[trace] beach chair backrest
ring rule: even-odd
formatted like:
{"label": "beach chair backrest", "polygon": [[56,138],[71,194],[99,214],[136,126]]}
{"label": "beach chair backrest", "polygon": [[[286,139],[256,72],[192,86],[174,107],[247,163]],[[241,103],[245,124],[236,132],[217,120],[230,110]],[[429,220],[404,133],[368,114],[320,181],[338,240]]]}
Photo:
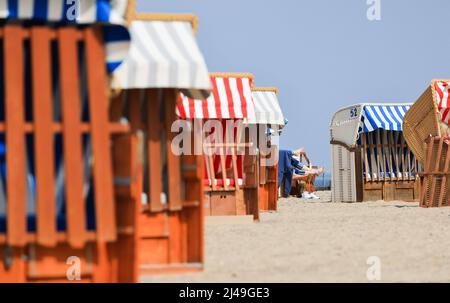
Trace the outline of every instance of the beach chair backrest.
{"label": "beach chair backrest", "polygon": [[426,158],[426,140],[430,137],[441,136],[441,116],[438,100],[438,94],[437,90],[439,86],[438,83],[442,82],[446,83],[450,81],[450,80],[433,80],[425,91],[413,105],[405,115],[403,123],[403,130],[404,136],[408,145],[411,149],[417,159],[422,162],[425,162]]}
{"label": "beach chair backrest", "polygon": [[0,190],[0,219],[4,224],[0,228],[0,244],[19,246],[35,243],[48,246],[56,246],[60,241],[75,247],[82,247],[89,241],[111,242],[116,240],[115,204],[113,194],[112,163],[110,147],[110,131],[121,128],[120,124],[110,125],[108,118],[107,80],[103,42],[100,28],[95,27],[55,26],[8,24],[0,28],[1,50],[0,56],[3,63],[0,80],[2,105],[0,119],[0,142],[5,150],[5,156],[2,165],[2,186]]}
{"label": "beach chair backrest", "polygon": [[[256,176],[258,161],[256,148],[256,144],[249,142],[249,130],[238,123],[232,128],[234,132],[234,136],[229,136],[226,120],[222,120],[223,128],[223,140],[219,142],[204,143],[204,145],[207,149],[207,153],[204,155],[205,175],[209,184],[207,187],[211,187],[212,191],[233,190],[238,190],[241,188],[256,188],[259,180]],[[220,186],[215,185],[220,183]]]}
{"label": "beach chair backrest", "polygon": [[361,150],[363,173],[364,179],[369,182],[389,181],[400,180],[404,181],[411,180],[415,180],[416,176],[419,171],[421,166],[406,143],[402,132],[398,131],[388,131],[379,129],[373,132],[361,134],[359,144]]}

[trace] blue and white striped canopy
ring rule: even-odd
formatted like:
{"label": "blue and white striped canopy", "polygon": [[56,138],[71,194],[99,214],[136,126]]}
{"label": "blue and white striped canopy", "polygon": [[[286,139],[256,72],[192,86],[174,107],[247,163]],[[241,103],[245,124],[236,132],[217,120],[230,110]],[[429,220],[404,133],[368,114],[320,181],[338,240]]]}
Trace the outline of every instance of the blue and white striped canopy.
{"label": "blue and white striped canopy", "polygon": [[123,26],[128,0],[0,0],[0,19],[13,20],[22,20],[55,23],[82,24],[99,24],[104,25],[104,40],[105,46],[107,67],[109,72],[111,72],[118,67],[128,54],[130,36],[126,27]]}
{"label": "blue and white striped canopy", "polygon": [[366,133],[374,131],[378,129],[382,129],[396,131],[402,131],[402,123],[406,112],[410,109],[411,105],[409,104],[400,104],[398,105],[365,105],[363,109],[362,118],[363,125],[362,132]]}

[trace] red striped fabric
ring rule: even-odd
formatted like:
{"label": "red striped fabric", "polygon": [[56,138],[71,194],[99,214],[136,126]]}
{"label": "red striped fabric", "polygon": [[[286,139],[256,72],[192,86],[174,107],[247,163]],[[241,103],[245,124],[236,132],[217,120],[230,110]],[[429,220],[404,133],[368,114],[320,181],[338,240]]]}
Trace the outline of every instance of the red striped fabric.
{"label": "red striped fabric", "polygon": [[[215,155],[213,158],[213,165],[214,165],[213,169],[216,176],[216,178],[220,178],[219,174],[224,170],[222,166],[221,167],[220,155]],[[239,179],[243,179],[243,159],[242,155],[237,155],[237,167],[238,177]],[[225,170],[231,169],[232,167],[232,156],[230,155],[226,155],[225,160]],[[204,174],[205,178],[211,180],[211,175],[210,177],[207,168],[206,156],[204,156]],[[227,135],[228,128],[227,130],[226,126],[226,122],[222,120],[223,131],[224,129],[223,138],[223,142],[224,142]],[[237,133],[237,129],[234,129],[234,136],[236,137]]]}
{"label": "red striped fabric", "polygon": [[438,81],[435,84],[436,96],[437,100],[438,110],[440,113],[442,122],[449,124],[450,118],[450,82]]}
{"label": "red striped fabric", "polygon": [[252,95],[252,90],[253,82],[251,78],[245,77],[237,77],[211,76],[211,82],[213,90],[209,98],[205,100],[197,100],[189,98],[181,93],[176,110],[178,116],[184,119],[251,119],[255,117],[255,110]]}

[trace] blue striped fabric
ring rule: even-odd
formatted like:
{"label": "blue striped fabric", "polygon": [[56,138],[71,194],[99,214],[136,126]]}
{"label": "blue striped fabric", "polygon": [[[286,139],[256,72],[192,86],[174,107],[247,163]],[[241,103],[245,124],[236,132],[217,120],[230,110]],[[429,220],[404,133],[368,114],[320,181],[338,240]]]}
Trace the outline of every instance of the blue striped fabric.
{"label": "blue striped fabric", "polygon": [[[379,176],[381,178],[385,178],[415,177],[415,160],[414,156],[405,143],[403,149],[399,147],[391,148],[386,147],[382,148],[378,147],[371,148],[367,148],[367,163],[368,167],[366,167],[366,161],[363,162],[363,174],[369,178],[375,179]],[[364,143],[368,146],[373,144],[374,145],[386,143],[385,138],[383,141],[383,133],[377,134],[377,132],[370,132],[365,137],[365,142],[359,140],[358,145],[363,145]],[[395,140],[395,144],[401,145],[403,139],[400,136]],[[376,158],[384,159],[378,163]],[[379,136],[381,141],[379,143]],[[392,163],[392,168],[390,167]]]}
{"label": "blue striped fabric", "polygon": [[405,115],[411,106],[409,105],[365,105],[363,111],[363,132],[367,133],[380,129],[390,130],[397,131],[402,131],[402,123]]}
{"label": "blue striped fabric", "polygon": [[106,54],[107,69],[110,73],[120,65],[127,55],[129,46],[130,38],[127,28],[123,26],[124,22],[124,16],[127,6],[128,0],[0,0],[0,19],[15,20],[30,20],[40,22],[45,22],[75,24],[99,24],[104,25],[104,39]]}

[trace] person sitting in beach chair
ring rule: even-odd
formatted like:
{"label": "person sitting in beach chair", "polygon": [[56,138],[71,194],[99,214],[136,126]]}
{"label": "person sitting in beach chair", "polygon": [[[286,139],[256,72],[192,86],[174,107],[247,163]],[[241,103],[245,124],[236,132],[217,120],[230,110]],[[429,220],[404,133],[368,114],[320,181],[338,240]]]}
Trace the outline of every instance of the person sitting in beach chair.
{"label": "person sitting in beach chair", "polygon": [[281,195],[283,197],[289,197],[292,185],[293,174],[294,172],[294,168],[292,164],[292,157],[295,155],[299,156],[303,153],[303,149],[302,148],[293,151],[287,150],[279,150],[278,176],[278,183],[280,188],[282,188]]}
{"label": "person sitting in beach chair", "polygon": [[[299,197],[310,199],[319,199],[315,194],[314,184],[315,178],[324,172],[324,168],[312,168],[309,158],[302,148],[292,151],[280,150],[279,159],[279,168],[278,181],[282,189],[283,189],[281,195],[284,197],[288,197],[293,194]],[[302,164],[303,159],[307,161],[307,165]]]}
{"label": "person sitting in beach chair", "polygon": [[[293,184],[293,190],[297,196],[306,199],[319,199],[315,192],[316,192],[314,185],[316,177],[324,173],[324,168],[321,167],[317,168],[312,167],[311,162],[304,151],[300,156],[293,156],[292,162],[294,167]],[[308,165],[301,164],[304,157]]]}

